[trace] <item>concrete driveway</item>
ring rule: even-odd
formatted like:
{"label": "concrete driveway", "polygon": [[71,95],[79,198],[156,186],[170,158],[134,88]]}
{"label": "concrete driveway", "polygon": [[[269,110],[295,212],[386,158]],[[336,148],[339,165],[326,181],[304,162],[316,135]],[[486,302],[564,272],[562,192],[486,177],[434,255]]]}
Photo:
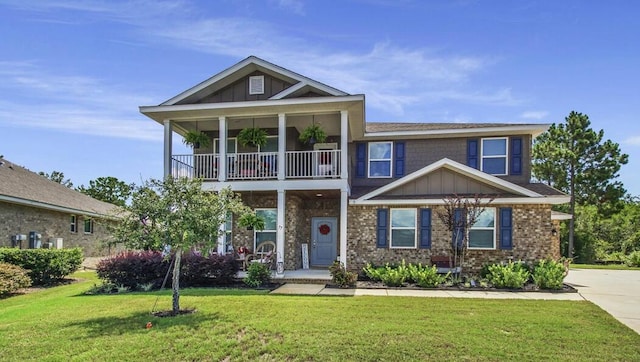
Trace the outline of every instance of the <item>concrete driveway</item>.
{"label": "concrete driveway", "polygon": [[587,300],[592,302],[597,305],[617,319],[640,334],[640,270],[603,270],[581,269],[571,269],[568,275],[565,279],[565,282],[578,289],[579,293]]}

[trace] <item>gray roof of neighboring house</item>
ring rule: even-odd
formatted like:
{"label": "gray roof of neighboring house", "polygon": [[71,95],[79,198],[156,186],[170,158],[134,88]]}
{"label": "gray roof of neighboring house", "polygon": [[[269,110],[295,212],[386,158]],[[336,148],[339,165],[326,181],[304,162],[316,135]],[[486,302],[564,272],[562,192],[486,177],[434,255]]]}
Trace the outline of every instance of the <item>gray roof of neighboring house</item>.
{"label": "gray roof of neighboring house", "polygon": [[0,159],[0,201],[1,201],[74,214],[79,214],[97,217],[106,216],[114,217],[117,206],[98,200],[55,182],[4,159]]}
{"label": "gray roof of neighboring house", "polygon": [[436,130],[459,129],[487,128],[494,127],[523,126],[530,126],[535,124],[503,123],[425,123],[391,122],[366,122],[366,132],[383,132],[406,131],[431,131]]}

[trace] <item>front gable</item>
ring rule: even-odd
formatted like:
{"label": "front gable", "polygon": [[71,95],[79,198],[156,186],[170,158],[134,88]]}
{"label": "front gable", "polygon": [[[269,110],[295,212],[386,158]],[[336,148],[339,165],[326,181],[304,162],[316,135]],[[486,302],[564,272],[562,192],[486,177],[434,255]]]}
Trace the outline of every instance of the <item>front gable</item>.
{"label": "front gable", "polygon": [[506,191],[486,184],[470,177],[450,170],[444,167],[400,185],[378,196],[383,197],[403,197],[419,195],[441,196],[455,194],[463,195],[470,194],[475,194],[496,195],[505,194]]}
{"label": "front gable", "polygon": [[481,172],[463,164],[444,158],[406,176],[370,192],[350,202],[354,204],[376,204],[392,202],[405,203],[418,203],[425,204],[441,202],[443,196],[456,194],[461,195],[486,195],[509,202],[538,203],[556,203],[561,200],[552,200],[536,192],[491,175]]}
{"label": "front gable", "polygon": [[348,95],[346,93],[263,60],[254,56],[251,56],[222,72],[166,101],[161,105],[187,105],[211,103],[239,102],[286,99],[304,97],[340,96]]}

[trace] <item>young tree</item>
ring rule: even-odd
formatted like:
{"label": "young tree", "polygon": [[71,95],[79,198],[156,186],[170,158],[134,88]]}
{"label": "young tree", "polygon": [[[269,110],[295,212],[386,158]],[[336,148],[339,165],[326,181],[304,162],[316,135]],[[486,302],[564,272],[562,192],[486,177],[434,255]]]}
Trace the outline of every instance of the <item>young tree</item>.
{"label": "young tree", "polygon": [[[611,214],[621,207],[621,200],[626,192],[621,182],[615,180],[622,165],[628,163],[628,155],[622,153],[618,144],[609,140],[603,141],[604,131],[596,132],[590,128],[590,122],[587,115],[573,111],[565,118],[566,124],[553,125],[544,133],[537,138],[534,144],[532,171],[535,178],[570,195],[570,214],[575,214],[576,203],[582,205],[590,204],[597,205],[599,210],[604,214]],[[569,226],[568,257],[572,257],[575,225],[575,219],[571,218]]]}
{"label": "young tree", "polygon": [[168,177],[163,181],[153,179],[136,188],[133,193],[131,205],[124,206],[123,219],[112,229],[115,243],[123,243],[131,248],[160,250],[169,246],[174,257],[172,285],[173,294],[172,301],[172,312],[177,315],[180,311],[179,302],[179,279],[182,253],[192,248],[198,248],[206,253],[216,247],[221,225],[225,223],[227,212],[230,211],[241,216],[253,212],[243,204],[239,196],[227,188],[214,192],[202,191],[201,180],[184,178],[176,179]]}
{"label": "young tree", "polygon": [[107,177],[98,177],[97,179],[89,181],[89,187],[85,188],[83,184],[77,188],[77,191],[81,192],[96,199],[116,205],[120,206],[124,206],[131,195],[132,191],[135,186],[134,184],[128,184],[114,177],[109,176]]}
{"label": "young tree", "polygon": [[61,184],[69,188],[73,188],[73,184],[69,179],[65,179],[64,174],[63,172],[55,171],[55,170],[50,174],[41,171],[38,174],[53,181]]}
{"label": "young tree", "polygon": [[452,237],[451,245],[451,249],[453,256],[453,264],[454,270],[458,270],[458,266],[461,273],[465,258],[468,245],[469,236],[469,232],[471,228],[478,220],[481,214],[495,198],[476,194],[471,198],[455,194],[443,198],[444,204],[444,208],[440,209],[436,212],[438,217],[451,233]]}

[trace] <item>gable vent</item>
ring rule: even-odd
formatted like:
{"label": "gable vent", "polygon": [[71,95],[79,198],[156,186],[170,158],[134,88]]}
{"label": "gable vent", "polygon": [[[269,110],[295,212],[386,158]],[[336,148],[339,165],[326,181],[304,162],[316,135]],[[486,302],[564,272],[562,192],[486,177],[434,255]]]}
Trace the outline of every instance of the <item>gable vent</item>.
{"label": "gable vent", "polygon": [[249,94],[251,95],[264,94],[264,76],[250,76],[249,79]]}

